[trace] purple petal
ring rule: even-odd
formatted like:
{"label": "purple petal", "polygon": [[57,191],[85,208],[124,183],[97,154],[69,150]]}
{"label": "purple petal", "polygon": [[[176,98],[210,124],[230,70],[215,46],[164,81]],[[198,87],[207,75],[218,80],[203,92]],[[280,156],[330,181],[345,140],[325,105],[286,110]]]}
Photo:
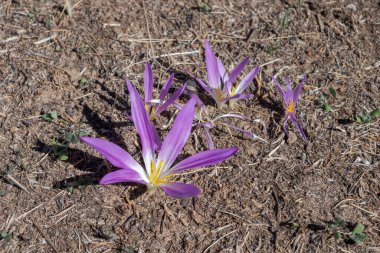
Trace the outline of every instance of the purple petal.
{"label": "purple petal", "polygon": [[177,91],[163,104],[157,108],[156,113],[157,114],[159,114],[165,110],[172,104],[179,98],[185,89],[186,87],[186,85],[183,85],[181,89]]}
{"label": "purple petal", "polygon": [[167,195],[168,195],[175,198],[183,198],[194,197],[200,195],[202,192],[202,190],[196,186],[192,184],[188,184],[176,182],[173,182],[162,185],[161,186]]}
{"label": "purple petal", "polygon": [[155,145],[155,149],[156,151],[160,151],[161,150],[162,142],[160,137],[158,133],[156,128],[154,127],[152,127],[153,132],[153,136]]}
{"label": "purple petal", "polygon": [[235,67],[235,68],[230,74],[229,79],[227,83],[229,94],[231,91],[231,87],[237,76],[240,75],[240,74],[244,68],[248,63],[249,62],[249,58],[247,58],[245,59]]}
{"label": "purple petal", "polygon": [[211,135],[208,127],[204,126],[204,129],[207,143],[209,151],[210,150],[216,149],[215,148],[214,144],[212,140],[212,136]]}
{"label": "purple petal", "polygon": [[167,81],[162,88],[162,89],[159,95],[159,100],[164,100],[167,94],[173,83],[174,78],[174,74],[171,74]]}
{"label": "purple petal", "polygon": [[248,86],[253,80],[258,73],[260,69],[259,65],[258,67],[255,68],[248,73],[239,84],[236,89],[235,92],[235,94],[241,94]]}
{"label": "purple petal", "polygon": [[256,135],[250,132],[237,127],[227,123],[223,123],[226,125],[237,131],[238,131],[244,134],[248,137],[254,140],[258,139],[267,143],[268,143],[267,141]]}
{"label": "purple petal", "polygon": [[288,105],[293,98],[293,93],[290,82],[288,78],[288,77],[283,78],[285,79],[286,84],[285,101],[286,105]]}
{"label": "purple petal", "polygon": [[213,97],[214,97],[214,93],[213,92],[201,79],[195,78],[196,80],[207,93]]}
{"label": "purple petal", "polygon": [[289,134],[288,131],[286,127],[287,122],[290,116],[290,113],[286,113],[285,116],[284,123],[283,121],[283,126],[282,126],[284,131],[287,137],[288,136],[289,138]]}
{"label": "purple petal", "polygon": [[151,65],[148,63],[146,63],[144,74],[144,86],[145,102],[147,102],[151,100],[152,99],[153,87],[153,75]]}
{"label": "purple petal", "polygon": [[177,174],[186,170],[192,169],[214,165],[218,163],[223,161],[232,156],[238,151],[238,147],[232,147],[230,148],[209,150],[198,153],[189,157],[177,164],[171,169],[168,172],[171,174]]}
{"label": "purple petal", "polygon": [[297,102],[299,97],[302,90],[302,88],[304,84],[306,81],[306,74],[304,77],[299,83],[295,89],[293,95],[293,100],[296,105]]}
{"label": "purple petal", "polygon": [[178,114],[173,124],[172,128],[165,138],[162,145],[161,150],[159,154],[157,163],[163,162],[162,172],[163,172],[170,168],[185,144],[190,134],[191,129],[195,111],[196,99],[190,99],[189,101]]}
{"label": "purple petal", "polygon": [[145,171],[137,161],[126,151],[119,146],[111,142],[99,138],[83,137],[80,139],[91,146],[111,163],[113,166],[124,169],[133,170],[145,176]]}
{"label": "purple petal", "polygon": [[285,100],[285,93],[281,85],[277,80],[275,76],[272,76],[272,79],[276,85],[278,89],[283,100]]}
{"label": "purple petal", "polygon": [[153,133],[151,121],[150,121],[143,102],[140,96],[137,91],[130,82],[128,79],[126,82],[130,94],[132,114],[132,119],[141,139],[142,149],[142,154],[144,159],[145,167],[149,169],[151,161],[153,159],[154,155],[155,146]]}
{"label": "purple petal", "polygon": [[295,114],[291,113],[293,114],[290,114],[290,117],[292,121],[293,122],[300,133],[302,137],[306,142],[307,140],[307,138],[304,132],[297,119],[296,118]]}
{"label": "purple petal", "polygon": [[127,182],[137,183],[142,184],[146,184],[147,182],[136,172],[132,170],[128,169],[121,169],[107,174],[100,180],[99,184],[105,185],[106,184],[122,183]]}
{"label": "purple petal", "polygon": [[220,75],[224,84],[228,81],[229,77],[228,78],[228,74],[221,60],[219,59],[221,58],[217,58],[218,67]]}
{"label": "purple petal", "polygon": [[218,63],[213,51],[209,44],[207,40],[205,40],[205,51],[206,65],[208,77],[209,85],[212,88],[216,89],[220,87],[221,81],[221,77],[219,72]]}

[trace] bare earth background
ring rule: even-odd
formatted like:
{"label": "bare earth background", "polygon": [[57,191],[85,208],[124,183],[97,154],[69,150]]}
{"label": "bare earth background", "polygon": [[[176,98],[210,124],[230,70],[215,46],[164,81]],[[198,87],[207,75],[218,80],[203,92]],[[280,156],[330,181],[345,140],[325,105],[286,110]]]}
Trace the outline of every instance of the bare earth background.
{"label": "bare earth background", "polygon": [[[64,1],[2,0],[0,6],[0,155],[1,159],[0,200],[0,252],[354,252],[380,252],[379,119],[364,125],[353,121],[355,115],[379,107],[380,71],[380,4],[376,0],[338,1],[300,1],[296,0],[268,1],[207,1],[205,5],[195,1],[107,1],[93,0],[73,1],[72,17],[63,11]],[[259,123],[239,122],[233,123],[262,137],[270,143],[250,140],[238,133],[227,131],[222,124],[212,131],[217,148],[236,145],[242,148],[237,155],[216,167],[183,176],[180,180],[197,183],[205,191],[200,197],[189,199],[170,199],[160,190],[149,195],[143,187],[123,185],[98,186],[97,181],[112,168],[84,143],[69,144],[67,161],[58,160],[51,148],[54,139],[61,141],[66,132],[84,131],[86,135],[101,137],[121,145],[139,160],[138,135],[127,117],[129,102],[123,81],[128,78],[141,90],[145,61],[152,62],[156,84],[162,84],[172,71],[176,72],[176,88],[189,78],[183,69],[189,70],[206,79],[203,42],[206,37],[229,69],[246,57],[253,59],[245,73],[255,66],[266,64],[250,90],[256,97],[250,101],[239,102],[233,111],[264,122],[267,128],[266,133]],[[281,127],[283,116],[282,101],[270,78],[271,74],[279,72],[289,75],[292,81],[307,73],[308,79],[301,96],[297,114],[309,138],[308,144],[302,141],[292,125],[290,139],[285,139]],[[201,132],[195,131],[183,152],[184,157],[207,148]],[[368,238],[359,246],[346,241],[348,234],[356,223],[363,223]],[[349,227],[341,229],[345,239],[336,240],[326,226],[338,218],[348,221]],[[327,97],[333,111],[325,114],[320,103],[321,94],[328,94],[331,86],[337,91],[337,98]],[[58,111],[58,119],[51,121],[44,120],[39,116],[49,111]],[[288,12],[289,24],[280,25],[279,15]],[[175,110],[161,119],[164,125]],[[212,101],[206,96],[202,96],[212,108]],[[226,108],[214,114],[232,111]],[[194,146],[198,135],[199,145]]]}

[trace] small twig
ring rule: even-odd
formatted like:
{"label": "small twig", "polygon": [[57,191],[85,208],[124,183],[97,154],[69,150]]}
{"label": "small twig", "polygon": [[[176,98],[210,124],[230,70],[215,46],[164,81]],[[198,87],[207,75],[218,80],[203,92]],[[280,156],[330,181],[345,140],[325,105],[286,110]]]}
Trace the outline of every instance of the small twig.
{"label": "small twig", "polygon": [[60,212],[59,213],[52,216],[51,217],[51,218],[55,218],[62,215],[67,212],[74,208],[76,205],[77,204],[74,204],[64,210]]}
{"label": "small twig", "polygon": [[378,218],[378,215],[375,213],[367,210],[363,208],[352,203],[350,203],[348,204],[366,213],[370,214],[375,217]]}
{"label": "small twig", "polygon": [[33,43],[34,45],[38,45],[51,40],[55,38],[57,35],[52,35],[52,36],[42,39]]}
{"label": "small twig", "polygon": [[29,190],[20,183],[14,178],[9,174],[6,174],[5,177],[9,180],[11,181],[22,190],[27,193],[30,194]]}
{"label": "small twig", "polygon": [[268,157],[270,157],[285,143],[284,139],[281,143],[268,154]]}
{"label": "small twig", "polygon": [[203,253],[207,252],[210,248],[216,244],[221,240],[229,235],[238,231],[238,229],[234,230],[226,234],[218,239],[206,248],[203,252]]}
{"label": "small twig", "polygon": [[15,221],[17,221],[25,217],[31,213],[44,205],[42,202],[41,204],[40,204],[37,206],[33,208],[21,215],[16,218]]}
{"label": "small twig", "polygon": [[39,233],[43,236],[46,241],[51,247],[55,253],[59,253],[59,252],[48,236],[47,236],[37,224],[33,223],[33,224]]}
{"label": "small twig", "polygon": [[95,94],[92,92],[89,93],[78,97],[73,98],[73,100],[77,100],[82,98]]}

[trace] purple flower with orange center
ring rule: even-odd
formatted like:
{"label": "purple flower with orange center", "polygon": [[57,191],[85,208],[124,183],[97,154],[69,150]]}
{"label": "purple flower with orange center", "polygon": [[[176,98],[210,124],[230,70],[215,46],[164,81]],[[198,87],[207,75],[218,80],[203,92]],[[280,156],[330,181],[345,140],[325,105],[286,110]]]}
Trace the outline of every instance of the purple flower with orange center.
{"label": "purple flower with orange center", "polygon": [[144,167],[137,162],[129,153],[117,145],[99,138],[84,137],[80,139],[91,146],[109,161],[111,164],[121,169],[106,174],[101,180],[99,184],[109,184],[127,182],[137,183],[146,185],[149,189],[162,188],[166,194],[172,197],[191,197],[199,195],[202,191],[198,187],[192,184],[173,182],[173,177],[184,171],[197,168],[213,165],[223,161],[232,156],[238,151],[237,147],[210,150],[198,153],[187,158],[174,165],[173,164],[184,146],[190,134],[195,111],[196,100],[193,98],[181,109],[173,124],[173,126],[163,141],[159,151],[157,148],[154,129],[148,115],[143,102],[137,91],[128,80],[127,87],[130,94],[132,111],[131,116],[141,140],[142,154],[144,163]]}
{"label": "purple flower with orange center", "polygon": [[281,96],[283,99],[286,108],[285,119],[283,125],[283,129],[286,135],[289,136],[288,131],[286,128],[286,125],[289,118],[291,119],[291,120],[295,125],[304,140],[307,141],[307,138],[305,134],[296,117],[296,108],[299,97],[303,86],[306,81],[306,76],[302,79],[293,91],[289,80],[287,77],[284,78],[286,83],[286,91],[284,91],[281,85],[274,76],[272,78],[274,82],[277,86]]}
{"label": "purple flower with orange center", "polygon": [[252,94],[245,94],[243,93],[258,73],[261,67],[257,67],[250,71],[241,81],[238,85],[234,85],[235,80],[240,74],[248,63],[250,59],[246,58],[234,68],[230,74],[228,74],[220,58],[217,58],[207,40],[205,40],[205,56],[208,79],[208,86],[200,79],[196,78],[197,82],[201,85],[203,89],[212,96],[216,103],[218,108],[222,108],[224,104],[228,101],[235,101],[241,99],[248,99],[252,97]]}

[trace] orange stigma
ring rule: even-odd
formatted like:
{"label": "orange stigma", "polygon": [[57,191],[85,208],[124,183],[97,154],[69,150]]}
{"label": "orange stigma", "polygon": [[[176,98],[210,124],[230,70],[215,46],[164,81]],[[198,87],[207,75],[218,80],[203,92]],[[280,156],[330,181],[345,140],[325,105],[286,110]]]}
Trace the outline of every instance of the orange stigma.
{"label": "orange stigma", "polygon": [[293,100],[291,100],[287,108],[287,112],[292,113],[294,112],[295,106]]}

